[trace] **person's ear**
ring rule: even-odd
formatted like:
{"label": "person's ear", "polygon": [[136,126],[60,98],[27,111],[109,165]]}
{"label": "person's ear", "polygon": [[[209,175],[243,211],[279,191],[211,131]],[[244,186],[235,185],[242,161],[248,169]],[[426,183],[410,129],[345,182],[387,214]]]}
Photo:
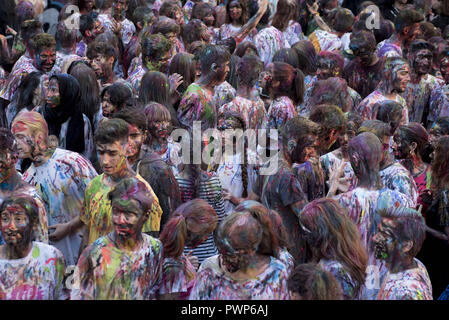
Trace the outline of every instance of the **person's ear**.
{"label": "person's ear", "polygon": [[411,27],[412,26],[408,26],[404,27],[402,34],[403,32],[403,35],[408,35],[410,33]]}
{"label": "person's ear", "polygon": [[404,253],[408,253],[413,247],[413,241],[411,240],[403,242],[402,241],[401,251]]}
{"label": "person's ear", "polygon": [[107,59],[107,63],[112,66],[113,66],[115,59],[113,56]]}
{"label": "person's ear", "polygon": [[417,147],[417,143],[416,142],[412,142],[410,145],[410,152],[415,152]]}
{"label": "person's ear", "polygon": [[293,153],[297,146],[297,142],[293,139],[289,139],[287,143],[287,150],[290,155]]}
{"label": "person's ear", "polygon": [[142,23],[141,25],[141,22],[138,22],[137,21],[136,26],[139,32],[140,31],[143,29]]}
{"label": "person's ear", "polygon": [[86,37],[91,38],[92,36],[92,31],[88,30],[86,30],[84,34]]}
{"label": "person's ear", "polygon": [[218,68],[218,65],[216,63],[212,63],[211,68],[211,69],[213,72],[217,72]]}

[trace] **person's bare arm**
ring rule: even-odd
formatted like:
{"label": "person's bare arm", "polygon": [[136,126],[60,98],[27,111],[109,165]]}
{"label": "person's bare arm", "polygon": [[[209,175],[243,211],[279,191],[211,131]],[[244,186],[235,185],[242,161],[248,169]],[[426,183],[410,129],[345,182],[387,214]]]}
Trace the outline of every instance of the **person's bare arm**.
{"label": "person's bare arm", "polygon": [[243,26],[240,29],[238,34],[234,37],[236,41],[236,43],[240,43],[244,39],[251,33],[258,24],[261,19],[265,13],[267,9],[268,5],[268,0],[259,0],[258,5],[259,3],[259,8],[257,13]]}
{"label": "person's bare arm", "polygon": [[320,29],[325,30],[323,31],[331,32],[331,29],[324,21],[320,16],[318,10],[318,6],[319,8],[318,2],[316,2],[311,6],[310,6],[307,4],[308,9],[311,15],[313,16],[314,20]]}
{"label": "person's bare arm", "polygon": [[79,216],[66,223],[58,224],[56,224],[47,228],[50,230],[55,230],[53,233],[49,234],[49,239],[52,241],[58,241],[60,240],[69,234],[71,234],[75,232],[79,229],[84,225]]}

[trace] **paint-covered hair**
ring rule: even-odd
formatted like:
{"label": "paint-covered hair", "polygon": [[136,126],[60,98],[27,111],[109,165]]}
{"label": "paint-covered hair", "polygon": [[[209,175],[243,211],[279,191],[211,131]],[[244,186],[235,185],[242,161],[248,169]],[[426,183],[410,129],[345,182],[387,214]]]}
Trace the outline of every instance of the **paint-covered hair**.
{"label": "paint-covered hair", "polygon": [[48,127],[46,121],[40,113],[33,111],[28,112],[24,112],[17,115],[12,122],[11,129],[13,132],[16,128],[19,129],[24,127],[28,129],[33,136],[39,133],[43,133],[44,137],[48,137]]}
{"label": "paint-covered hair", "polygon": [[408,254],[413,257],[417,255],[421,248],[426,236],[426,225],[423,216],[417,211],[411,208],[399,207],[400,208],[390,207],[379,211],[378,214],[383,218],[387,218],[394,221],[395,225],[395,229],[394,236],[401,242],[412,241],[413,245]]}
{"label": "paint-covered hair", "polygon": [[49,48],[56,47],[56,41],[52,34],[45,33],[39,33],[32,38],[30,42],[30,45],[32,49],[35,54],[40,52],[43,49]]}
{"label": "paint-covered hair", "polygon": [[165,16],[173,19],[175,18],[175,14],[177,10],[182,10],[178,3],[178,1],[170,1],[166,0],[165,2],[164,0],[159,10],[159,16]]}
{"label": "paint-covered hair", "polygon": [[229,61],[230,61],[231,55],[225,47],[221,46],[211,45],[206,45],[200,52],[199,57],[200,63],[200,67],[202,74],[206,74],[210,72],[212,64],[216,64],[220,66]]}
{"label": "paint-covered hair", "polygon": [[122,119],[123,120],[127,122],[127,123],[136,127],[140,130],[142,131],[142,133],[146,131],[147,125],[146,117],[144,112],[141,108],[131,107],[127,107],[113,114],[112,118]]}
{"label": "paint-covered hair", "polygon": [[150,128],[153,124],[153,122],[162,121],[171,121],[171,115],[168,109],[163,105],[159,103],[155,102],[151,102],[145,106],[144,111],[147,121],[147,127]]}
{"label": "paint-covered hair", "polygon": [[354,32],[351,36],[350,43],[350,49],[353,51],[360,48],[366,48],[371,52],[375,52],[377,43],[375,37],[372,32],[363,30],[354,34]]}
{"label": "paint-covered hair", "polygon": [[388,80],[384,78],[382,82],[386,81],[390,81],[392,82],[395,75],[398,71],[401,68],[405,65],[409,65],[408,64],[407,60],[401,57],[389,57],[384,60],[383,72],[384,76],[388,71],[391,75],[389,80]]}
{"label": "paint-covered hair", "polygon": [[442,135],[449,135],[449,116],[445,116],[447,117],[439,117],[435,122],[440,128],[442,132]]}
{"label": "paint-covered hair", "polygon": [[392,136],[400,124],[402,117],[402,106],[398,102],[391,100],[383,100],[378,102],[373,105],[373,110],[377,110],[376,115],[376,119],[386,123],[390,125],[391,136]]}
{"label": "paint-covered hair", "polygon": [[256,83],[258,81],[260,73],[263,71],[263,63],[257,56],[251,55],[244,55],[240,60],[237,67],[237,77],[239,85],[244,85],[249,87],[253,87]]}
{"label": "paint-covered hair", "polygon": [[122,143],[128,141],[129,131],[128,125],[125,120],[119,119],[108,119],[100,123],[94,137],[94,140],[97,145],[102,144],[112,144],[118,141]]}
{"label": "paint-covered hair", "polygon": [[186,47],[186,48],[194,42],[197,41],[202,41],[203,39],[203,32],[207,32],[207,27],[201,20],[197,19],[192,19],[184,26],[183,31],[183,40]]}
{"label": "paint-covered hair", "polygon": [[283,32],[285,31],[289,24],[290,20],[295,20],[295,15],[297,14],[298,8],[296,0],[279,0],[277,4],[276,11],[272,21],[272,25],[280,31]]}
{"label": "paint-covered hair", "polygon": [[278,50],[273,57],[272,62],[284,62],[291,65],[294,69],[298,68],[299,70],[299,64],[298,60],[299,60],[298,56],[296,52],[293,48],[283,48],[279,50]]}
{"label": "paint-covered hair", "polygon": [[23,208],[30,221],[31,226],[33,227],[38,224],[39,218],[39,208],[34,198],[30,196],[17,192],[16,192],[11,195],[5,198],[0,207],[0,212],[3,212],[8,206],[17,205]]}
{"label": "paint-covered hair", "polygon": [[306,235],[306,240],[312,252],[312,261],[317,262],[322,259],[338,261],[342,264],[350,275],[357,283],[357,292],[365,282],[366,272],[368,257],[357,227],[354,222],[350,219],[346,211],[339,202],[334,199],[328,198],[321,198],[313,201],[304,207],[299,217],[300,222],[308,231]]}
{"label": "paint-covered hair", "polygon": [[409,45],[408,52],[410,54],[414,53],[420,50],[424,50],[425,49],[430,50],[430,51],[432,54],[435,49],[435,47],[430,43],[424,40],[418,39],[419,40],[415,40]]}
{"label": "paint-covered hair", "polygon": [[86,56],[91,60],[95,59],[98,55],[102,55],[108,59],[112,57],[116,60],[117,58],[117,53],[114,47],[111,43],[100,41],[97,38],[96,40],[90,43],[87,47]]}
{"label": "paint-covered hair", "polygon": [[150,102],[157,102],[162,104],[168,106],[169,102],[170,86],[169,81],[166,75],[160,72],[156,71],[149,71],[142,77],[139,89],[139,96],[138,101],[143,107]]}
{"label": "paint-covered hair", "polygon": [[180,74],[183,78],[183,83],[177,88],[178,92],[182,95],[188,87],[191,84],[195,81],[196,69],[196,64],[194,60],[194,55],[187,53],[177,53],[171,61],[169,68],[169,74],[173,74],[175,73]]}
{"label": "paint-covered hair", "polygon": [[339,283],[331,273],[323,269],[318,265],[314,263],[307,263],[305,264],[301,264],[295,267],[288,280],[288,287],[289,291],[299,294],[302,300],[343,300],[343,292]]}
{"label": "paint-covered hair", "polygon": [[338,7],[333,9],[329,12],[327,16],[327,20],[334,31],[345,33],[350,31],[352,26],[354,23],[355,19],[354,15],[350,10],[345,8]]}
{"label": "paint-covered hair", "polygon": [[213,207],[204,200],[200,199],[194,199],[180,205],[172,214],[172,216],[166,224],[160,236],[160,239],[163,245],[164,250],[163,251],[164,257],[169,257],[176,258],[180,257],[183,252],[187,240],[196,234],[202,234],[207,235],[214,231],[218,222],[218,217]]}
{"label": "paint-covered hair", "polygon": [[94,19],[92,13],[88,13],[80,15],[79,22],[80,25],[79,30],[82,36],[85,36],[85,32],[87,31],[91,31],[94,27]]}
{"label": "paint-covered hair", "polygon": [[436,188],[438,190],[449,187],[449,136],[440,137],[436,144],[435,149],[435,153],[434,158],[431,169],[432,173],[432,178]]}
{"label": "paint-covered hair", "polygon": [[170,18],[166,17],[161,17],[153,24],[152,28],[153,27],[152,33],[155,34],[159,33],[165,36],[169,33],[174,33],[178,36],[181,30],[179,25],[176,22],[176,21]]}
{"label": "paint-covered hair", "polygon": [[142,61],[145,61],[146,58],[150,59],[150,61],[158,60],[166,54],[171,48],[171,43],[166,37],[161,34],[152,34],[151,36],[145,37],[141,39]]}
{"label": "paint-covered hair", "polygon": [[252,42],[248,41],[244,41],[239,44],[238,45],[234,53],[236,55],[240,57],[241,58],[247,54],[246,52],[249,48],[250,49],[252,50],[254,55],[258,56],[257,48],[255,46]]}
{"label": "paint-covered hair", "polygon": [[40,33],[42,33],[42,23],[38,20],[25,20],[21,25],[21,35],[24,42],[25,43],[26,43],[31,40],[34,36]]}
{"label": "paint-covered hair", "polygon": [[[374,134],[370,132],[363,132],[350,140],[348,150],[350,154],[353,153],[358,155],[359,161],[365,168],[370,168],[371,172],[378,173],[379,171],[380,164],[382,157],[382,144],[378,137]],[[354,170],[357,176],[356,169]]]}
{"label": "paint-covered hair", "polygon": [[24,21],[34,19],[36,15],[33,5],[30,1],[25,1],[23,0],[18,3],[17,4],[15,8],[15,12],[17,19],[17,24],[20,26]]}
{"label": "paint-covered hair", "polygon": [[342,131],[345,127],[346,121],[343,111],[337,106],[333,105],[317,105],[312,112],[309,117],[310,120],[321,125],[322,131],[321,129],[320,136],[322,137],[329,136],[332,130],[338,131]]}
{"label": "paint-covered hair", "polygon": [[373,30],[376,40],[377,43],[381,43],[380,42],[390,38],[393,34],[395,30],[394,24],[391,20],[381,19],[380,22],[380,28],[376,28]]}
{"label": "paint-covered hair", "polygon": [[6,128],[1,127],[3,128],[0,128],[0,151],[8,150],[12,155],[16,155],[18,154],[17,143],[14,136],[11,132],[11,131]]}
{"label": "paint-covered hair", "polygon": [[205,2],[196,2],[192,8],[191,15],[191,19],[198,19],[204,22],[205,24],[204,18],[210,15],[213,15],[215,20],[215,13],[213,9],[209,3]]}
{"label": "paint-covered hair", "polygon": [[346,80],[342,78],[336,77],[332,77],[327,79],[317,81],[312,90],[311,98],[311,107],[326,104],[333,104],[339,107],[343,112],[347,112],[353,109],[354,105],[353,101],[348,91],[348,86]]}
{"label": "paint-covered hair", "polygon": [[295,44],[291,47],[296,51],[298,58],[298,68],[303,71],[304,74],[309,75],[314,74],[317,69],[317,55],[314,47],[312,43],[308,40],[301,40]]}
{"label": "paint-covered hair", "polygon": [[317,60],[318,66],[318,68],[321,63],[321,61],[325,60],[329,60],[331,64],[330,67],[333,69],[337,69],[337,74],[334,75],[337,76],[341,76],[344,66],[344,58],[342,54],[338,52],[330,51],[321,51],[318,55]]}
{"label": "paint-covered hair", "polygon": [[137,23],[142,23],[154,20],[155,16],[153,10],[147,6],[139,6],[134,9],[131,21],[137,26]]}
{"label": "paint-covered hair", "polygon": [[71,48],[75,45],[77,41],[78,31],[75,29],[68,29],[64,21],[60,21],[57,26],[56,37],[57,44],[58,42],[62,48]]}
{"label": "paint-covered hair", "polygon": [[409,27],[416,23],[420,23],[420,22],[424,21],[424,17],[422,14],[415,10],[411,9],[404,9],[406,10],[401,10],[396,17],[394,21],[396,33],[397,31],[399,34],[403,34],[404,28]]}
{"label": "paint-covered hair", "polygon": [[378,137],[381,142],[385,136],[391,136],[390,126],[386,123],[383,122],[379,120],[367,120],[362,123],[362,124],[357,133],[358,134],[365,132],[370,132],[374,134]]}
{"label": "paint-covered hair", "polygon": [[116,107],[118,111],[125,107],[133,106],[133,98],[132,89],[125,84],[121,82],[116,82],[111,85],[104,88],[101,94],[101,99],[103,100],[106,93],[108,93],[110,97],[110,102]]}
{"label": "paint-covered hair", "polygon": [[422,159],[427,159],[430,148],[429,139],[429,135],[425,128],[419,123],[415,122],[410,122],[409,124],[403,125],[398,128],[398,132],[403,140],[409,145],[414,142],[416,143],[416,151]]}
{"label": "paint-covered hair", "polygon": [[297,106],[303,102],[305,88],[304,85],[304,75],[301,70],[293,68],[292,66],[286,63],[282,62],[274,62],[272,72],[272,81],[279,81],[279,86],[273,90],[274,98],[285,96],[289,97]]}
{"label": "paint-covered hair", "polygon": [[123,199],[126,200],[134,200],[138,202],[142,210],[142,214],[149,215],[153,205],[156,201],[153,194],[144,182],[134,177],[129,177],[121,180],[108,194],[108,198],[112,203],[115,200]]}

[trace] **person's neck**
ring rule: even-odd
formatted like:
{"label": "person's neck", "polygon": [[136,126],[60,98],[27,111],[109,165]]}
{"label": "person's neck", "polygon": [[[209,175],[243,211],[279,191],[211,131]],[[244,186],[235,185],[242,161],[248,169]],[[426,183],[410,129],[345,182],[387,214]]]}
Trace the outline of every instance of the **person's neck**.
{"label": "person's neck", "polygon": [[15,168],[13,168],[9,176],[4,180],[0,183],[0,190],[3,191],[12,191],[16,189],[20,188],[20,186],[24,185],[24,182],[20,176],[17,172]]}
{"label": "person's neck", "polygon": [[76,48],[77,47],[72,47],[70,48],[62,48],[58,51],[61,51],[59,52],[66,55],[75,54]]}
{"label": "person's neck", "polygon": [[239,84],[236,93],[236,95],[246,99],[250,99],[251,98],[252,88],[244,85]]}
{"label": "person's neck", "polygon": [[405,254],[396,259],[392,259],[394,260],[388,265],[389,272],[394,274],[397,273],[412,269],[417,267],[416,263],[413,257]]}
{"label": "person's neck", "polygon": [[130,167],[132,167],[136,162],[139,158],[141,151],[139,150],[140,151],[135,154],[135,155],[127,157],[127,160]]}
{"label": "person's neck", "polygon": [[423,170],[425,170],[426,165],[423,161],[419,155],[413,154],[411,160],[412,160],[411,163],[413,167],[412,170],[413,170],[412,174],[414,175],[421,174]]}
{"label": "person's neck", "polygon": [[286,152],[281,150],[281,152],[279,152],[279,156],[280,154],[279,160],[283,161],[291,168],[293,163],[290,156],[287,154],[286,153]]}
{"label": "person's neck", "polygon": [[213,79],[212,80],[212,76],[208,74],[204,75],[201,75],[201,76],[196,83],[200,86],[207,90],[212,91],[214,91],[215,86],[219,84]]}
{"label": "person's neck", "polygon": [[16,246],[9,245],[7,244],[3,246],[4,250],[3,254],[2,255],[5,259],[9,260],[20,259],[25,258],[29,253],[32,248],[32,242],[27,243]]}
{"label": "person's neck", "polygon": [[110,237],[112,241],[113,241],[117,248],[123,251],[133,251],[137,250],[140,246],[142,242],[143,238],[141,233],[140,232],[134,236],[130,237],[125,237],[121,235],[117,235],[114,231]]}
{"label": "person's neck", "polygon": [[244,281],[250,279],[255,279],[259,275],[265,271],[267,267],[270,262],[270,257],[262,255],[255,253],[250,256],[248,260],[248,267],[243,270],[239,270],[233,273],[229,273],[231,277],[235,280],[240,281]]}
{"label": "person's neck", "polygon": [[41,154],[41,156],[32,159],[32,161],[35,167],[38,167],[46,163],[53,155],[56,149],[52,149],[47,147],[46,151]]}
{"label": "person's neck", "polygon": [[131,169],[127,161],[125,159],[125,163],[120,170],[116,173],[111,175],[105,174],[104,175],[108,183],[112,186],[114,186],[123,179],[129,177],[134,176],[135,172]]}
{"label": "person's neck", "polygon": [[152,136],[151,138],[150,149],[159,154],[163,154],[167,151],[168,147],[168,140],[163,138],[160,138]]}
{"label": "person's neck", "polygon": [[380,166],[380,170],[383,170],[389,167],[394,164],[394,160],[390,153],[388,151],[388,153],[385,157],[384,161],[382,162]]}
{"label": "person's neck", "polygon": [[379,172],[378,172],[371,170],[370,171],[365,173],[360,176],[357,176],[358,181],[358,185],[356,186],[369,190],[380,190],[382,185]]}

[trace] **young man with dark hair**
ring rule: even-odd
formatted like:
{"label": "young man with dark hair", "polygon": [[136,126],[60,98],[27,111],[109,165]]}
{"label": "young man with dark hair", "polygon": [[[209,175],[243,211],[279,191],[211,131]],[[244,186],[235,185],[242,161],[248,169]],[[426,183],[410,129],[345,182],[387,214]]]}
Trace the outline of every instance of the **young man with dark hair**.
{"label": "young man with dark hair", "polygon": [[401,94],[406,101],[409,109],[409,121],[421,123],[425,128],[435,121],[434,115],[429,113],[430,96],[432,91],[444,85],[444,80],[438,78],[430,74],[432,67],[434,46],[427,41],[417,40],[411,43],[409,47],[408,60],[411,67],[411,81],[408,83],[406,91]]}
{"label": "young man with dark hair", "polygon": [[97,77],[101,82],[102,84],[107,83],[113,83],[114,77],[114,73],[113,71],[114,65],[117,59],[116,52],[112,44],[100,41],[93,41],[88,45],[86,55],[89,60],[91,68],[95,71]]}
{"label": "young man with dark hair", "polygon": [[122,41],[124,46],[127,46],[136,31],[136,27],[131,21],[126,18],[126,13],[128,6],[129,0],[112,0],[112,7],[111,14],[99,14],[97,18],[106,30],[104,31],[109,31],[117,35]]}
{"label": "young man with dark hair", "polygon": [[96,37],[98,35],[104,32],[104,28],[100,21],[97,18],[97,13],[87,13],[89,14],[84,14],[80,16],[80,25],[79,32],[81,33],[82,39],[77,43],[76,48],[76,54],[82,57],[86,56],[87,47]]}
{"label": "young man with dark hair", "polygon": [[423,217],[417,212],[411,209],[401,208],[390,208],[382,213],[382,218],[377,229],[377,233],[374,235],[372,240],[376,258],[385,262],[388,271],[377,296],[377,300],[433,300],[432,293],[432,285],[425,266],[419,260],[415,258],[422,246],[426,233],[426,226]]}

